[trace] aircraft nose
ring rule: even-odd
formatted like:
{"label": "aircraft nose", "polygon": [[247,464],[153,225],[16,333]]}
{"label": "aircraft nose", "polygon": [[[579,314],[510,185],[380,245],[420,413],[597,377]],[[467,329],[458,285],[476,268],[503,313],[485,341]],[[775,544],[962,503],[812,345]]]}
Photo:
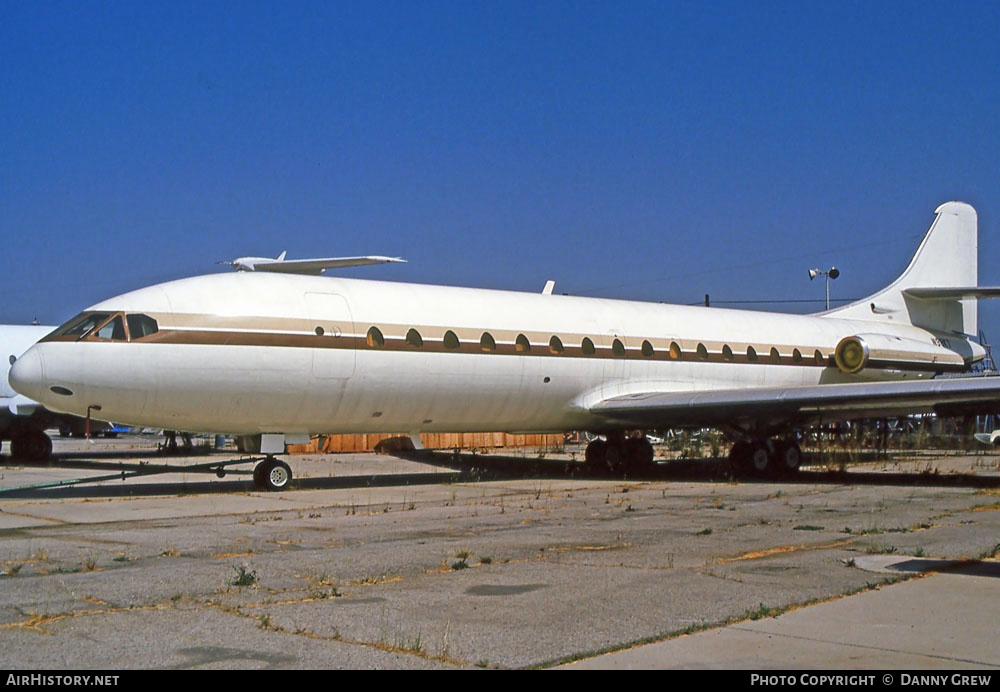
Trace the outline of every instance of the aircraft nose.
{"label": "aircraft nose", "polygon": [[21,356],[15,360],[10,369],[8,379],[10,386],[18,393],[37,401],[41,399],[45,392],[45,381],[43,360],[38,348],[33,346]]}

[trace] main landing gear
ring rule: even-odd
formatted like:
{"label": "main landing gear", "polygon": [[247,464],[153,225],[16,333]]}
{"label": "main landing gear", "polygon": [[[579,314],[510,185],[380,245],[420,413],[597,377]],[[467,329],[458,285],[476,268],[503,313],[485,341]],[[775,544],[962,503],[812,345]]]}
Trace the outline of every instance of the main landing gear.
{"label": "main landing gear", "polygon": [[292,473],[290,467],[284,462],[269,455],[253,469],[253,479],[255,487],[263,490],[278,491],[287,488],[292,479]]}
{"label": "main landing gear", "polygon": [[793,439],[756,439],[737,441],[730,452],[729,458],[734,470],[761,476],[769,476],[791,474],[798,470],[802,461],[802,452],[797,442]]}
{"label": "main landing gear", "polygon": [[615,474],[642,472],[651,469],[654,464],[654,453],[652,445],[647,439],[634,437],[628,438],[621,432],[607,434],[607,440],[595,439],[589,443],[585,452],[585,462],[589,470],[596,472],[609,472]]}

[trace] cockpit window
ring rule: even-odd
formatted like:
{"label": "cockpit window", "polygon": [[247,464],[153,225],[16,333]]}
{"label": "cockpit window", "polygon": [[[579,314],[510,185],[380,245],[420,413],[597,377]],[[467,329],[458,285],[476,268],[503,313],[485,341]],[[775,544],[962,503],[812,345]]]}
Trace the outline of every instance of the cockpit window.
{"label": "cockpit window", "polygon": [[127,314],[110,312],[91,312],[87,311],[78,315],[61,326],[45,337],[43,341],[74,341],[86,338],[114,341],[133,341],[143,339],[159,332],[157,320],[142,313]]}
{"label": "cockpit window", "polygon": [[105,340],[126,341],[126,335],[123,317],[119,314],[96,330],[96,338]]}
{"label": "cockpit window", "polygon": [[102,324],[110,315],[110,313],[87,312],[79,315],[70,320],[51,334],[46,338],[63,337],[72,337],[81,338],[87,335],[96,327]]}
{"label": "cockpit window", "polygon": [[126,316],[130,340],[134,341],[153,334],[158,331],[158,325],[156,320],[144,314],[130,314]]}

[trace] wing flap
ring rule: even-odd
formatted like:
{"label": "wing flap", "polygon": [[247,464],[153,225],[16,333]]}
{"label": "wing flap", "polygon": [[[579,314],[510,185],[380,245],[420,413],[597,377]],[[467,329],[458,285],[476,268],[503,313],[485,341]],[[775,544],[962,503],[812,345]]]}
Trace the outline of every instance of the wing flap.
{"label": "wing flap", "polygon": [[897,416],[918,413],[937,413],[941,415],[963,415],[1000,410],[1000,377],[983,377],[893,382],[834,384],[791,387],[767,387],[687,392],[648,392],[609,398],[592,407],[589,411],[611,423],[639,428],[746,425],[765,427],[783,425],[802,425],[860,418]]}

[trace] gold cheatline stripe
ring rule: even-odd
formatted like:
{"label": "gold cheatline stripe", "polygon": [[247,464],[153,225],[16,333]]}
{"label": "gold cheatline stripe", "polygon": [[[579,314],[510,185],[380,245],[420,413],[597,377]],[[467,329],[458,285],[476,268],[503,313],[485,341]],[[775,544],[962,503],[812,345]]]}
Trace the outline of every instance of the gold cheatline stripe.
{"label": "gold cheatline stripe", "polygon": [[[180,345],[229,345],[287,347],[345,350],[368,350],[375,351],[529,356],[559,358],[593,358],[637,361],[715,363],[809,367],[836,367],[832,355],[824,357],[820,360],[804,355],[798,363],[789,356],[783,356],[777,364],[767,354],[752,360],[744,353],[733,353],[731,357],[720,352],[709,352],[706,359],[691,349],[682,350],[679,358],[673,358],[668,350],[655,350],[651,356],[644,356],[640,349],[626,349],[624,356],[616,356],[611,346],[596,345],[594,354],[584,354],[581,346],[563,344],[563,352],[552,353],[548,344],[532,343],[529,351],[518,351],[515,343],[496,341],[496,350],[484,350],[478,342],[460,341],[458,348],[447,348],[441,339],[423,338],[423,346],[415,347],[407,343],[404,336],[384,336],[384,345],[380,347],[369,346],[366,337],[263,332],[184,330],[163,329],[143,339],[140,343],[164,343]],[[905,362],[871,361],[867,370],[882,367],[899,370],[925,371],[929,369],[940,370],[963,370],[964,366],[937,363],[933,368],[919,363]]]}

